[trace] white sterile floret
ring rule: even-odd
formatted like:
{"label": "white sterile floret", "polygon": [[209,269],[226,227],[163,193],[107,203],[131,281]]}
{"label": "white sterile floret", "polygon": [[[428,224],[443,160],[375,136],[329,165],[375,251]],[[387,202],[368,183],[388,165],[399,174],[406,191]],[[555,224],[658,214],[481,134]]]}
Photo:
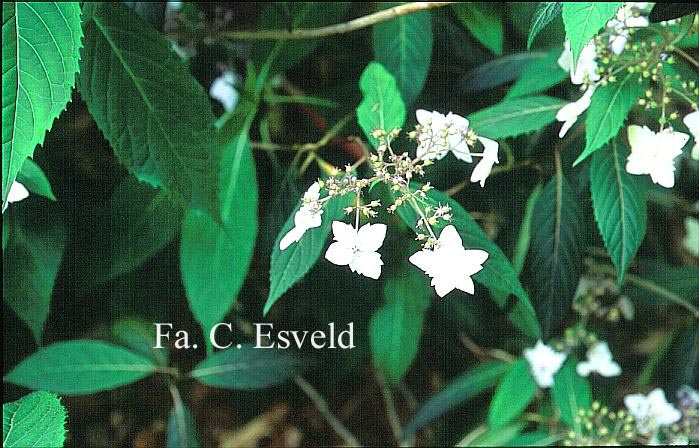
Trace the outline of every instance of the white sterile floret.
{"label": "white sterile floret", "polygon": [[[696,257],[699,257],[699,219],[687,216],[685,219],[685,227],[686,233],[682,243],[685,249],[690,253]],[[699,202],[694,203],[694,210],[699,211]]]}
{"label": "white sterile floret", "polygon": [[542,388],[551,388],[554,384],[554,377],[565,361],[567,357],[567,353],[558,352],[553,349],[539,340],[536,344],[534,348],[528,348],[524,350],[524,356],[530,366],[530,370],[537,384]]}
{"label": "white sterile floret", "polygon": [[579,375],[586,377],[592,372],[596,372],[600,375],[606,377],[613,377],[621,374],[621,366],[613,360],[612,354],[609,349],[607,342],[597,342],[588,349],[587,354],[587,360],[579,362],[576,367],[576,370]]}
{"label": "white sterile floret", "polygon": [[625,2],[616,13],[615,17],[608,21],[607,28],[610,34],[609,41],[609,45],[613,53],[617,55],[622,53],[630,35],[629,28],[640,28],[649,26],[649,20],[644,14],[649,2]]}
{"label": "white sterile floret", "polygon": [[320,194],[320,185],[315,181],[304,194],[303,202],[301,207],[296,213],[294,217],[294,227],[280,240],[280,250],[284,250],[294,242],[298,242],[308,229],[319,227],[322,223],[321,216],[323,212],[318,202]]}
{"label": "white sterile floret", "polygon": [[366,224],[357,230],[352,225],[338,221],[333,221],[332,228],[335,242],[330,245],[325,255],[326,259],[334,264],[342,266],[349,265],[351,271],[376,280],[380,277],[382,264],[381,255],[376,251],[382,246],[386,233],[386,224]]}
{"label": "white sterile floret", "polygon": [[483,269],[483,264],[487,259],[489,255],[486,251],[476,249],[472,250],[463,249],[462,240],[454,225],[448,225],[442,231],[434,249],[424,249],[415,253],[409,258],[410,262],[425,272],[432,280],[431,284],[439,296],[443,297],[454,289],[458,289],[469,294],[474,294],[475,287],[471,276]]}
{"label": "white sterile floret", "polygon": [[597,71],[598,65],[596,61],[596,49],[593,39],[582,49],[574,71],[573,70],[573,56],[570,47],[570,43],[567,39],[564,44],[564,49],[557,62],[560,67],[565,71],[570,73],[571,82],[576,85],[582,85],[587,77],[589,81],[594,82],[600,80],[600,75]]}
{"label": "white sterile floret", "polygon": [[240,96],[235,87],[238,77],[233,71],[227,71],[213,81],[209,90],[209,94],[212,98],[217,100],[222,104],[225,111],[232,111],[237,104]]}
{"label": "white sterile floret", "polygon": [[595,90],[594,85],[590,85],[581,98],[576,101],[563,106],[556,114],[556,120],[564,123],[563,124],[559,132],[559,138],[563,138],[579,117],[591,104],[591,98]]}
{"label": "white sterile floret", "polygon": [[4,213],[10,203],[18,202],[24,200],[29,196],[29,192],[23,184],[15,180],[10,187],[7,198],[6,203],[2,211]]}
{"label": "white sterile floret", "polygon": [[655,435],[660,427],[664,427],[671,426],[682,418],[682,413],[667,401],[664,391],[658,387],[647,395],[635,394],[627,395],[624,399],[624,403],[630,414],[634,416],[636,428],[641,435]]}
{"label": "white sterile floret", "polygon": [[482,159],[475,167],[471,175],[470,181],[474,183],[479,182],[482,188],[484,185],[485,181],[491,172],[494,164],[499,163],[498,158],[498,150],[499,146],[496,141],[483,137],[478,136],[478,140],[484,145],[484,151],[482,155]]}
{"label": "white sterile floret", "polygon": [[667,188],[673,187],[675,182],[674,175],[675,168],[673,160],[682,153],[682,149],[689,139],[689,135],[667,128],[657,133],[644,126],[630,125],[628,129],[628,138],[632,153],[627,157],[626,171],[631,174],[638,175],[649,174],[653,182]]}
{"label": "white sterile floret", "polygon": [[694,139],[694,144],[691,150],[691,157],[695,160],[699,160],[699,111],[694,111],[694,112],[687,114],[683,119],[684,124],[686,125],[689,131],[692,135]]}
{"label": "white sterile floret", "polygon": [[469,121],[465,118],[449,112],[446,116],[436,111],[430,112],[419,108],[416,112],[416,117],[419,125],[417,135],[417,156],[422,159],[441,160],[450,150],[458,159],[471,163],[472,159],[466,139],[466,135],[469,128]]}

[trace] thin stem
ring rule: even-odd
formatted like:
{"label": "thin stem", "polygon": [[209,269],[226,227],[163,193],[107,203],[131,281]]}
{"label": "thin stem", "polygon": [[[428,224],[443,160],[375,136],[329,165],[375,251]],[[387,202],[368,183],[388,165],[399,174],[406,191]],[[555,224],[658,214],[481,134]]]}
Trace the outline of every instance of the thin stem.
{"label": "thin stem", "polygon": [[361,190],[357,188],[356,193],[356,209],[355,226],[356,230],[359,230],[360,216],[361,195]]}
{"label": "thin stem", "polygon": [[500,349],[484,349],[479,346],[471,339],[463,333],[460,334],[460,339],[464,346],[476,356],[481,359],[492,358],[501,360],[512,364],[516,359],[516,357]]}
{"label": "thin stem", "polygon": [[699,62],[687,53],[681,49],[679,48],[675,48],[674,51],[681,56],[691,64],[697,68],[698,70],[699,68]]}
{"label": "thin stem", "polygon": [[348,446],[358,447],[362,446],[358,440],[330,410],[324,398],[317,392],[313,386],[300,376],[296,376],[294,380],[295,382],[309,398],[314,404],[316,408],[321,414],[332,428],[342,439]]}
{"label": "thin stem", "polygon": [[398,417],[392,393],[384,375],[380,370],[375,369],[375,373],[383,398],[385,405],[387,417],[395,441],[402,446],[401,440],[402,430],[400,421]]}
{"label": "thin stem", "polygon": [[328,145],[332,139],[336,137],[354,116],[354,112],[353,112],[346,115],[341,119],[316,142],[300,144],[288,145],[269,142],[251,142],[251,148],[268,151],[294,151],[302,153],[316,151]]}
{"label": "thin stem", "polygon": [[292,40],[316,38],[346,33],[367,27],[402,16],[448,5],[455,2],[414,2],[375,12],[346,22],[318,28],[298,29],[286,30],[288,29],[252,31],[232,31],[219,33],[219,35],[225,38],[237,40]]}
{"label": "thin stem", "polygon": [[177,429],[179,434],[180,448],[187,448],[188,441],[187,430],[187,424],[184,406],[179,390],[173,381],[169,381],[169,389],[172,397]]}

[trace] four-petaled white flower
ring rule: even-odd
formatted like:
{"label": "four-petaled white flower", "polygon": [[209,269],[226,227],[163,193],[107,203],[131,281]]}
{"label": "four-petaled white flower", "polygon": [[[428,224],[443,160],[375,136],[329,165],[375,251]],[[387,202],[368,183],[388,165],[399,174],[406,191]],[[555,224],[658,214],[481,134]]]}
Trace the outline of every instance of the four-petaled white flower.
{"label": "four-petaled white flower", "polygon": [[328,261],[341,266],[348,265],[352,271],[373,279],[378,279],[381,273],[381,267],[383,263],[381,256],[377,251],[382,246],[386,233],[386,224],[366,224],[357,230],[352,225],[338,221],[333,221],[332,228],[335,242],[331,244],[326,252],[325,257]]}
{"label": "four-petaled white flower", "polygon": [[15,180],[10,187],[7,198],[6,203],[2,211],[4,213],[10,203],[18,202],[24,200],[29,196],[29,192],[23,184]]}
{"label": "four-petaled white flower", "polygon": [[232,111],[237,104],[240,96],[235,87],[238,78],[237,74],[231,71],[225,71],[222,75],[214,79],[209,90],[209,95],[213,98],[217,100],[222,104],[225,111]]}
{"label": "four-petaled white flower", "polygon": [[607,377],[613,377],[621,374],[621,367],[613,359],[612,354],[609,349],[607,342],[597,342],[588,349],[587,354],[587,360],[579,362],[576,367],[576,370],[579,375],[586,377],[592,372],[596,372],[602,376]]}
{"label": "four-petaled white flower", "polygon": [[649,26],[649,19],[643,14],[648,5],[648,2],[625,2],[618,10],[614,18],[608,21],[607,25],[607,29],[610,33],[609,41],[609,45],[613,53],[617,55],[621,54],[625,47],[627,41],[630,35],[629,28],[640,28]]}
{"label": "four-petaled white flower", "polygon": [[699,111],[694,111],[694,112],[687,114],[683,119],[684,124],[686,125],[689,131],[692,135],[694,139],[694,144],[691,150],[691,157],[695,160],[699,160]]}
{"label": "four-petaled white flower", "polygon": [[682,147],[687,143],[689,136],[683,133],[674,131],[668,128],[656,133],[645,126],[630,125],[628,129],[628,138],[632,153],[627,157],[626,171],[631,174],[638,175],[649,174],[653,182],[667,188],[673,187],[675,182],[674,175],[675,168],[673,160],[682,153]]}
{"label": "four-petaled white flower", "polygon": [[595,90],[595,85],[590,85],[581,98],[574,102],[568,104],[564,106],[557,112],[556,117],[557,121],[564,122],[559,132],[559,138],[563,138],[579,117],[591,104],[591,98]]}
{"label": "four-petaled white flower", "polygon": [[318,202],[320,194],[320,185],[315,181],[304,194],[303,203],[301,207],[296,213],[294,217],[294,227],[280,240],[280,250],[284,250],[294,242],[298,242],[308,229],[319,227],[322,223],[321,216],[323,212]]}
{"label": "four-petaled white flower", "polygon": [[419,158],[431,160],[435,159],[440,160],[450,151],[460,160],[471,163],[472,159],[466,139],[466,135],[469,128],[469,121],[465,118],[449,112],[446,116],[436,111],[430,112],[419,108],[416,112],[416,117],[419,125],[417,137],[417,154]]}
{"label": "four-petaled white flower", "polygon": [[484,145],[484,151],[482,155],[482,159],[475,167],[471,175],[470,181],[474,183],[479,182],[482,188],[484,185],[485,181],[491,172],[494,164],[498,163],[498,149],[499,145],[496,141],[483,137],[478,136],[478,140]]}
{"label": "four-petaled white flower", "polygon": [[624,399],[624,403],[629,412],[635,419],[636,428],[641,435],[655,435],[660,427],[670,426],[678,421],[682,418],[682,413],[667,401],[664,391],[658,387],[647,395],[635,394],[627,395]]}
{"label": "four-petaled white flower", "polygon": [[554,384],[554,377],[565,361],[567,357],[567,353],[557,352],[539,340],[536,344],[534,348],[528,348],[524,350],[524,356],[530,366],[530,370],[537,384],[542,388],[551,388]]}
{"label": "four-petaled white flower", "polygon": [[564,50],[557,61],[559,66],[565,71],[570,73],[571,82],[576,85],[582,85],[586,78],[590,81],[594,82],[600,80],[600,75],[597,71],[598,65],[596,61],[596,47],[592,39],[582,50],[573,72],[573,56],[570,47],[570,43],[567,39],[564,44]]}
{"label": "four-petaled white flower", "polygon": [[443,297],[455,288],[470,294],[474,294],[474,284],[471,276],[483,269],[483,264],[489,256],[487,252],[479,249],[467,250],[463,248],[462,239],[453,225],[448,225],[442,231],[435,249],[424,249],[415,253],[409,258],[410,262],[425,272],[432,280],[431,284],[439,296]]}

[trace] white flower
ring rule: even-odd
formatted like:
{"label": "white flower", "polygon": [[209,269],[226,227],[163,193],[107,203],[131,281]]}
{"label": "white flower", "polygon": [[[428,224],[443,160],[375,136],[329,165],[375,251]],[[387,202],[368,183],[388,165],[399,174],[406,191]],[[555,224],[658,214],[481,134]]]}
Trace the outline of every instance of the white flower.
{"label": "white flower", "polygon": [[658,388],[651,392],[646,396],[642,394],[635,394],[627,395],[624,399],[624,403],[629,412],[635,419],[636,427],[640,434],[645,435],[655,435],[660,427],[670,426],[678,421],[682,418],[681,412],[668,402],[662,389]]}
{"label": "white flower", "polygon": [[543,388],[548,388],[554,386],[554,377],[565,361],[567,357],[567,353],[557,352],[539,340],[534,348],[528,348],[524,350],[524,357],[530,365],[530,369],[533,377],[538,385]]}
{"label": "white flower", "polygon": [[222,75],[215,79],[212,83],[208,94],[213,98],[217,100],[222,104],[225,111],[232,111],[238,103],[239,97],[239,93],[234,87],[238,77],[233,71],[225,71]]}
{"label": "white flower", "polygon": [[[685,217],[685,224],[686,234],[683,240],[683,245],[686,250],[696,257],[699,257],[699,219],[691,217]],[[695,210],[699,211],[699,202],[697,202],[693,205]]]}
{"label": "white flower", "polygon": [[609,43],[611,49],[614,54],[618,55],[622,53],[630,34],[629,28],[640,28],[649,26],[649,19],[642,14],[648,5],[648,2],[625,2],[616,13],[615,17],[608,21],[606,29],[610,32]]}
{"label": "white flower", "polygon": [[573,66],[573,56],[570,47],[570,43],[567,39],[564,44],[564,50],[557,61],[559,66],[565,71],[570,73],[571,82],[576,85],[582,85],[587,77],[592,82],[600,80],[600,76],[597,72],[598,65],[596,61],[596,47],[592,39],[582,50],[574,70],[572,72]]}
{"label": "white flower", "polygon": [[352,225],[337,221],[333,221],[332,228],[335,242],[330,245],[325,255],[328,261],[340,266],[349,265],[351,271],[375,279],[380,278],[382,262],[380,253],[375,252],[382,246],[386,233],[386,224],[366,224],[357,230]]}
{"label": "white flower", "polygon": [[628,138],[632,153],[627,157],[626,171],[631,174],[638,175],[649,174],[653,182],[667,188],[674,187],[674,174],[675,169],[673,160],[682,153],[682,147],[687,143],[689,136],[683,133],[674,131],[668,128],[656,133],[645,126],[630,125],[628,129]]}
{"label": "white flower", "polygon": [[694,111],[694,112],[687,114],[683,119],[684,124],[686,125],[689,131],[692,135],[694,139],[694,145],[691,150],[691,157],[695,160],[699,160],[699,111]]}
{"label": "white flower", "polygon": [[556,117],[557,121],[564,122],[559,132],[559,138],[563,138],[579,117],[591,104],[591,98],[595,90],[595,85],[590,85],[581,98],[574,102],[568,104],[564,106],[557,112]]}
{"label": "white flower", "polygon": [[296,213],[294,217],[294,227],[280,240],[280,250],[284,250],[294,242],[298,242],[308,229],[319,227],[322,222],[321,216],[323,212],[318,202],[320,194],[320,185],[315,181],[304,194],[303,203],[301,207]]}
{"label": "white flower", "polygon": [[577,364],[576,369],[577,373],[581,376],[587,377],[592,372],[596,372],[605,377],[613,377],[621,374],[621,368],[618,363],[614,362],[610,351],[607,342],[596,342],[587,352],[587,361],[582,361]]}
{"label": "white flower", "polygon": [[415,112],[419,124],[417,138],[417,157],[424,159],[442,159],[450,150],[458,159],[471,163],[472,159],[466,139],[469,126],[469,121],[465,118],[449,112],[446,116],[436,111],[430,112],[420,109]]}
{"label": "white flower", "polygon": [[424,249],[415,253],[409,258],[410,262],[425,272],[432,280],[431,284],[439,296],[443,297],[454,289],[458,289],[469,294],[474,294],[475,288],[471,276],[483,269],[482,265],[487,259],[489,255],[486,251],[476,249],[472,250],[463,249],[462,240],[454,225],[448,225],[442,231],[435,249]]}
{"label": "white flower", "polygon": [[24,200],[29,196],[29,192],[23,184],[15,180],[10,187],[7,198],[6,203],[2,211],[4,213],[10,203],[18,202]]}
{"label": "white flower", "polygon": [[496,141],[483,137],[478,136],[478,140],[484,145],[484,150],[481,161],[475,167],[471,175],[470,181],[474,183],[479,182],[482,188],[484,185],[485,181],[492,171],[492,166],[496,163],[498,163],[498,149],[499,145]]}

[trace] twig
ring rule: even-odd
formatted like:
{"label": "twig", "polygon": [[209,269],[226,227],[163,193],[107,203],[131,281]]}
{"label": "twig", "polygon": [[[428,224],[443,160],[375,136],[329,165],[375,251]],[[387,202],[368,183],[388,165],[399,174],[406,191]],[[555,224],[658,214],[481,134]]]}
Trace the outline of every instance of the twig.
{"label": "twig", "polygon": [[401,442],[402,431],[401,424],[398,417],[392,393],[384,375],[379,369],[375,369],[375,375],[381,391],[385,405],[388,420],[395,442],[403,446]]}
{"label": "twig", "polygon": [[328,145],[332,139],[336,137],[354,116],[354,112],[353,112],[346,115],[340,120],[330,129],[316,142],[300,144],[289,145],[273,143],[274,142],[251,142],[251,148],[268,151],[291,151],[304,152],[315,151]]}
{"label": "twig", "polygon": [[460,339],[465,347],[477,357],[481,359],[492,358],[501,360],[512,364],[516,359],[514,356],[500,349],[484,349],[479,346],[465,334],[461,332]]}
{"label": "twig", "polygon": [[183,401],[182,400],[180,392],[174,382],[169,381],[169,388],[173,401],[173,406],[176,420],[176,424],[179,436],[180,448],[187,448],[188,439],[187,430],[187,424]]}
{"label": "twig", "polygon": [[697,68],[699,68],[699,62],[687,53],[681,49],[680,48],[676,48],[673,50]]}
{"label": "twig", "polygon": [[231,31],[217,33],[221,37],[236,40],[293,40],[317,38],[333,35],[346,33],[367,27],[402,16],[418,12],[448,5],[455,2],[412,2],[363,16],[346,22],[318,28],[311,28],[305,29],[301,28],[289,30],[285,29],[252,31]]}
{"label": "twig", "polygon": [[343,440],[348,446],[358,447],[362,446],[358,440],[330,410],[324,398],[304,379],[300,376],[296,376],[294,380],[295,382],[311,400],[314,404],[318,411],[322,414],[326,421],[332,428]]}

